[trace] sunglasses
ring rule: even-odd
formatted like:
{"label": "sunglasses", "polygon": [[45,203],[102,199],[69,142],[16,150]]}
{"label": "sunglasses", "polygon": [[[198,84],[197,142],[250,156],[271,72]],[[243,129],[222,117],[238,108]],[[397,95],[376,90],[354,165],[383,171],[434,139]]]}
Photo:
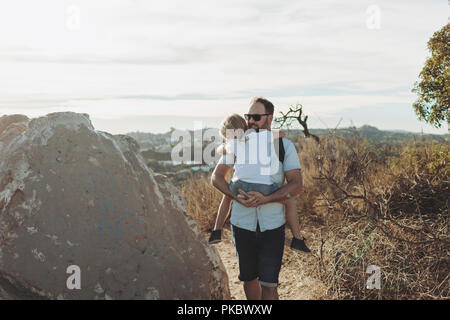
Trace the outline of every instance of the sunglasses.
{"label": "sunglasses", "polygon": [[261,120],[261,116],[269,115],[271,114],[244,114],[244,116],[247,121],[253,118],[255,122],[256,121],[260,121]]}

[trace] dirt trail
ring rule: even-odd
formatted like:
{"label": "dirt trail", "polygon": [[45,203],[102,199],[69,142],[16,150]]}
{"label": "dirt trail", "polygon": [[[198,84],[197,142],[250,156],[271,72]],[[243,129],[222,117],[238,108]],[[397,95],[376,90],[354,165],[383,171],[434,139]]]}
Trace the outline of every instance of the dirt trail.
{"label": "dirt trail", "polygon": [[[282,300],[304,300],[321,299],[325,298],[325,287],[320,281],[308,275],[303,270],[302,265],[314,257],[304,257],[305,254],[290,249],[289,245],[291,238],[288,230],[286,232],[286,244],[282,262],[282,266],[279,278],[280,284],[278,288],[279,298]],[[222,241],[215,245],[219,253],[227,271],[229,279],[229,283],[232,300],[245,300],[245,294],[243,290],[243,283],[238,278],[239,270],[231,232],[228,228],[224,228],[222,235]],[[308,238],[308,233],[304,236]]]}

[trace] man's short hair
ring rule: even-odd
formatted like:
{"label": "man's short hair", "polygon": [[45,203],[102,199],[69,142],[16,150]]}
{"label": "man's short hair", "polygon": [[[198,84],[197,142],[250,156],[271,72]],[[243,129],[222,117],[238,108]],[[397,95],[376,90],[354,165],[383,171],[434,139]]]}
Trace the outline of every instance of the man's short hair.
{"label": "man's short hair", "polygon": [[254,103],[258,103],[258,102],[263,104],[265,108],[265,112],[273,115],[274,111],[274,105],[268,100],[262,97],[254,97],[251,103],[252,106]]}

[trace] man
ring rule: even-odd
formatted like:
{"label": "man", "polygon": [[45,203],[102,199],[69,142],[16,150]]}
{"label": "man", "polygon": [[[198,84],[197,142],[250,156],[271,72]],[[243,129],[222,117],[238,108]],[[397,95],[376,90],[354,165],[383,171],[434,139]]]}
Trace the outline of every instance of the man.
{"label": "man", "polygon": [[[233,199],[230,222],[232,226],[233,239],[239,264],[239,279],[244,282],[244,290],[248,300],[262,300],[278,299],[278,279],[284,250],[285,226],[284,205],[279,202],[301,193],[302,185],[301,167],[296,149],[290,140],[283,137],[282,141],[285,151],[285,156],[283,164],[278,166],[279,173],[272,176],[280,178],[276,183],[283,183],[284,177],[288,182],[279,189],[268,196],[264,196],[258,193],[240,191],[241,197],[235,196],[229,189],[225,177],[233,166],[233,159],[225,155],[221,157],[213,173],[211,181],[213,185],[223,193]],[[248,127],[256,131],[263,130],[270,130],[273,119],[274,107],[271,102],[263,98],[254,98],[251,104],[247,117]]]}

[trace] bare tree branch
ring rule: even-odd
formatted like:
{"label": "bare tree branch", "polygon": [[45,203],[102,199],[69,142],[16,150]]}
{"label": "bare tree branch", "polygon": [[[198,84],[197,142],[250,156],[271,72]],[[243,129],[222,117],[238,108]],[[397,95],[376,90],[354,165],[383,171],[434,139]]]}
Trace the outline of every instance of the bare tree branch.
{"label": "bare tree branch", "polygon": [[280,112],[281,116],[274,119],[274,122],[277,123],[279,128],[283,127],[285,125],[290,126],[294,120],[297,120],[299,124],[303,127],[303,132],[306,138],[312,137],[318,144],[320,141],[319,137],[309,132],[307,124],[308,116],[306,115],[302,120],[303,109],[302,111],[303,106],[301,104],[297,104],[293,107],[292,104],[287,113]]}

